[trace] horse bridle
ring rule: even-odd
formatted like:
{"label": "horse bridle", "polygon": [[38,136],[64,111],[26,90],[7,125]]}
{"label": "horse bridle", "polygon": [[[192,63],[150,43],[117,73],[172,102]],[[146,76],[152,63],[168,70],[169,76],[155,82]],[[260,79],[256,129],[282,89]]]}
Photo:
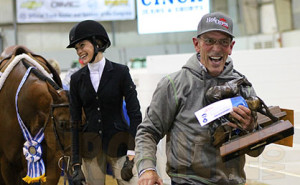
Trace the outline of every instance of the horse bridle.
{"label": "horse bridle", "polygon": [[[68,146],[66,149],[65,147],[61,139],[61,138],[58,133],[57,126],[57,125],[59,122],[55,117],[53,113],[54,113],[55,108],[68,107],[69,107],[69,103],[62,103],[60,104],[51,104],[51,107],[50,116],[52,120],[53,124],[53,130],[55,137],[59,144],[60,148],[63,153],[63,155],[58,161],[58,165],[61,170],[65,170],[67,173],[69,169],[68,168],[70,161],[70,156],[66,156],[64,152],[72,146]],[[64,133],[65,131],[70,132],[71,130],[71,128],[65,128],[65,125],[63,125],[63,129],[62,132]],[[66,163],[66,169],[63,168],[61,164],[61,161],[65,161]]]}

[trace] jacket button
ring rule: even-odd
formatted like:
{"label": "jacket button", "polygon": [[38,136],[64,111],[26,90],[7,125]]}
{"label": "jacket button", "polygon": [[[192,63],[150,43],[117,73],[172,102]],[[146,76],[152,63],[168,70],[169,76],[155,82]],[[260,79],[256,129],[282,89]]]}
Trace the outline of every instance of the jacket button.
{"label": "jacket button", "polygon": [[101,135],[102,134],[102,130],[99,130],[99,134]]}
{"label": "jacket button", "polygon": [[98,123],[102,122],[100,121],[102,120],[98,119]]}
{"label": "jacket button", "polygon": [[100,111],[100,107],[98,107],[97,110]]}
{"label": "jacket button", "polygon": [[97,101],[99,99],[97,95],[96,98]]}

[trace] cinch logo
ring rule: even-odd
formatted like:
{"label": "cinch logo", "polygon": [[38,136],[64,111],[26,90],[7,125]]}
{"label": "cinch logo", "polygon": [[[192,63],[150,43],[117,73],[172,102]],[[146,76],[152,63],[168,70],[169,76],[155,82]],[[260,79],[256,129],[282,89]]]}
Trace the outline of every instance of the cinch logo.
{"label": "cinch logo", "polygon": [[220,25],[226,28],[227,30],[228,28],[229,27],[227,22],[226,19],[222,18],[219,19],[219,20],[215,17],[211,18],[213,17],[208,17],[206,22],[208,23],[213,22],[216,24]]}

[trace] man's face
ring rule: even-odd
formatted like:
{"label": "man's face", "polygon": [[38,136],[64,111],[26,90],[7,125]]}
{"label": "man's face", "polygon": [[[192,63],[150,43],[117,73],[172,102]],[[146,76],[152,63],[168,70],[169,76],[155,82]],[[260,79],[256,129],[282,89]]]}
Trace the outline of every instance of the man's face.
{"label": "man's face", "polygon": [[211,76],[216,76],[220,75],[224,68],[225,63],[228,57],[228,55],[231,55],[233,46],[234,46],[235,42],[231,40],[230,36],[225,33],[216,31],[211,31],[213,32],[208,32],[203,34],[197,38],[193,38],[193,41],[196,52],[200,53],[200,61],[206,68]]}

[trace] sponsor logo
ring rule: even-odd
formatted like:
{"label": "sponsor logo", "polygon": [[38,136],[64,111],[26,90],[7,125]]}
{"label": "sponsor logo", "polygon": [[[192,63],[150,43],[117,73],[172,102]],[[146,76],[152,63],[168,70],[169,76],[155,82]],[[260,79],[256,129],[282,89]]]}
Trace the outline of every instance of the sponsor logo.
{"label": "sponsor logo", "polygon": [[128,0],[105,0],[105,5],[113,5],[115,6],[120,5],[128,5]]}
{"label": "sponsor logo", "polygon": [[226,28],[227,30],[229,26],[226,19],[224,18],[217,19],[216,17],[208,17],[206,22],[209,23],[214,23],[218,25],[220,25]]}
{"label": "sponsor logo", "polygon": [[51,8],[66,8],[64,7],[75,8],[80,7],[80,3],[77,1],[76,0],[72,1],[68,1],[62,0],[64,1],[51,1]]}
{"label": "sponsor logo", "polygon": [[21,4],[21,8],[34,9],[40,8],[43,4],[43,2],[35,1],[31,0],[33,1],[27,1]]}
{"label": "sponsor logo", "polygon": [[202,118],[203,118],[202,122],[205,123],[209,122],[208,121],[207,117],[207,113],[203,113],[205,114],[202,114]]}

